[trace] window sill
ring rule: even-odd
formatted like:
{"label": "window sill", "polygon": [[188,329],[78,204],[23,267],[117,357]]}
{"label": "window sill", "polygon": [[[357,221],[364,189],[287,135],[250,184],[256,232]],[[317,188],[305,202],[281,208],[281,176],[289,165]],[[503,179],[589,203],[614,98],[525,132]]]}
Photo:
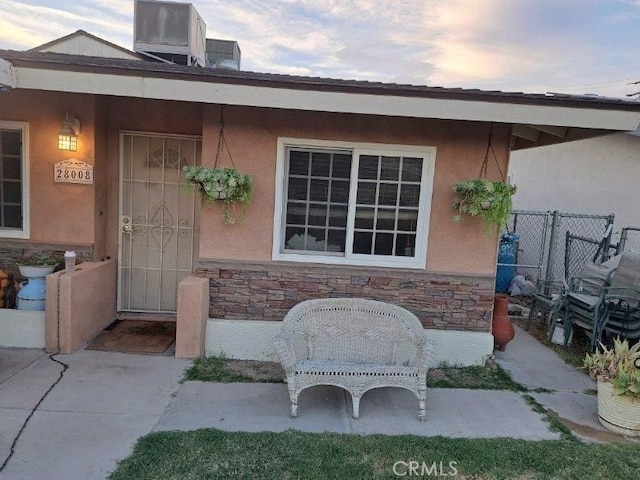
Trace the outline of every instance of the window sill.
{"label": "window sill", "polygon": [[395,257],[391,260],[379,257],[371,258],[362,258],[359,256],[349,258],[333,256],[325,256],[298,254],[284,254],[273,254],[272,261],[307,263],[314,263],[327,265],[346,266],[364,266],[380,268],[419,269],[424,270],[426,267],[426,259],[419,260],[414,257],[407,259],[407,257]]}

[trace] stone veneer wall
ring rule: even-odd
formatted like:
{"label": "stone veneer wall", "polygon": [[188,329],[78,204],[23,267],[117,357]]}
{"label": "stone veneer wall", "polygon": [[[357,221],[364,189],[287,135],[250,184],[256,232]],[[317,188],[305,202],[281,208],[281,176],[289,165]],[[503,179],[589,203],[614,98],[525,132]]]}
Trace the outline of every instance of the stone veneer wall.
{"label": "stone veneer wall", "polygon": [[67,245],[53,244],[34,242],[23,240],[2,239],[0,242],[0,270],[9,273],[13,273],[16,279],[21,278],[18,268],[15,263],[20,258],[40,253],[48,253],[55,257],[60,259],[60,264],[57,269],[64,268],[64,252],[67,250],[72,250],[76,252],[77,258],[77,263],[85,262],[93,260],[93,247],[84,245],[75,245],[71,244]]}
{"label": "stone veneer wall", "polygon": [[457,274],[434,273],[416,270],[326,266],[294,263],[256,263],[201,261],[196,275],[210,278],[210,298],[209,317],[218,319],[266,320],[280,321],[290,308],[303,300],[330,297],[356,297],[374,299],[400,305],[417,315],[425,328],[461,330],[490,332],[494,293],[494,276],[469,276]]}

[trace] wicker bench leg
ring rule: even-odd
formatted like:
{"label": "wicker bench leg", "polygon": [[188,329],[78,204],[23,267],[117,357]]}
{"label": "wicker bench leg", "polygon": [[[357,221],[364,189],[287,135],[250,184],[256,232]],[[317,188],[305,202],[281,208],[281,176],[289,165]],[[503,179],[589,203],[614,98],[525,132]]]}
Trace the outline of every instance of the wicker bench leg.
{"label": "wicker bench leg", "polygon": [[297,415],[298,404],[297,403],[298,397],[293,380],[287,382],[291,406],[291,417],[295,418]]}
{"label": "wicker bench leg", "polygon": [[424,387],[419,387],[417,393],[418,400],[419,406],[419,411],[418,418],[421,422],[426,420],[426,378]]}
{"label": "wicker bench leg", "polygon": [[355,419],[359,418],[359,410],[360,398],[362,397],[352,395],[353,416]]}

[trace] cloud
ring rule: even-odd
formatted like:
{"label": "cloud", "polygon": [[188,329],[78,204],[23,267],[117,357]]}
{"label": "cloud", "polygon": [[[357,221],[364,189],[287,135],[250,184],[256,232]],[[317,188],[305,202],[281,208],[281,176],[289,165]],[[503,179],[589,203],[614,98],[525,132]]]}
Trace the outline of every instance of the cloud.
{"label": "cloud", "polygon": [[[582,94],[581,87],[611,94],[625,95],[623,82],[640,79],[640,57],[636,54],[640,39],[640,0],[406,0],[393,2],[381,0],[191,0],[207,24],[207,37],[238,40],[242,51],[242,68],[246,70],[441,86],[527,91],[566,90]],[[27,49],[81,29],[127,48],[133,48],[133,0],[3,0],[0,4],[0,48]]]}

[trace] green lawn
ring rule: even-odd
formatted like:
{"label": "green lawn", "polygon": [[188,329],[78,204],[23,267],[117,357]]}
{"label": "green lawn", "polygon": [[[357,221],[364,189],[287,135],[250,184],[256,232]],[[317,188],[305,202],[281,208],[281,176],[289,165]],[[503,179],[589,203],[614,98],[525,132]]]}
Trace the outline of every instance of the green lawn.
{"label": "green lawn", "polygon": [[[453,478],[473,480],[496,479],[640,479],[640,444],[629,442],[602,444],[586,444],[576,440],[571,431],[526,394],[527,389],[511,379],[507,373],[494,363],[484,367],[455,368],[445,365],[429,370],[428,387],[456,388],[503,389],[522,393],[532,409],[545,416],[552,430],[561,432],[561,440],[532,442],[505,438],[493,439],[454,439],[441,437],[393,436],[374,435],[366,436],[328,433],[316,434],[295,431],[250,433],[206,429],[190,432],[162,432],[149,434],[139,440],[131,457],[123,461],[110,478],[114,480],[175,479],[336,479]],[[266,362],[242,362],[215,357],[197,359],[185,374],[184,380],[225,382],[282,381],[283,373],[279,365]]]}
{"label": "green lawn", "polygon": [[[451,439],[442,437],[390,436],[375,435],[365,436],[328,433],[316,434],[288,431],[281,433],[233,433],[210,429],[190,432],[163,432],[150,434],[140,439],[131,457],[122,462],[110,478],[114,480],[174,479],[179,480],[226,479],[382,479],[403,478],[394,473],[394,469],[405,478],[434,478],[439,473],[449,474],[449,478],[479,479],[640,479],[640,446],[636,443],[586,444],[574,441],[545,441],[533,442],[509,439]],[[414,462],[419,474],[409,475],[410,462]]]}

